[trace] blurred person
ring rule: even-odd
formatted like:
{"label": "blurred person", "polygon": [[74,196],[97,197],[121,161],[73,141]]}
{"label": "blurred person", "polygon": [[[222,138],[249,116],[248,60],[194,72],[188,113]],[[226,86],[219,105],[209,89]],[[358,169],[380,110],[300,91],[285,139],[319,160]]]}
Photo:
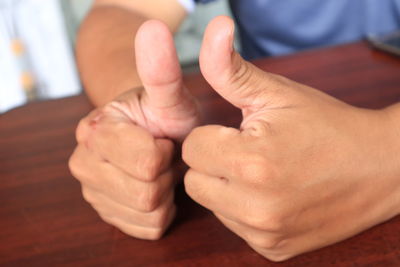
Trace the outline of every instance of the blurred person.
{"label": "blurred person", "polygon": [[80,92],[81,88],[75,65],[71,40],[68,35],[63,11],[59,0],[48,0],[44,1],[30,0],[0,0],[0,101],[0,113],[30,101],[69,96]]}
{"label": "blurred person", "polygon": [[228,17],[218,17],[211,21],[205,32],[199,60],[202,74],[216,92],[243,112],[243,120],[239,129],[215,125],[201,126],[201,107],[183,84],[172,36],[188,13],[194,8],[194,2],[173,0],[126,1],[120,0],[97,0],[81,27],[77,44],[77,60],[87,94],[97,108],[79,122],[76,133],[78,144],[69,162],[71,172],[81,182],[83,196],[105,221],[134,237],[153,240],[161,237],[173,219],[176,209],[174,202],[174,187],[180,178],[175,176],[172,161],[175,149],[182,147],[182,157],[189,167],[184,179],[186,192],[197,202],[212,211],[221,222],[244,240],[256,251],[270,260],[281,261],[305,252],[341,241],[400,214],[400,165],[397,160],[400,149],[400,106],[395,104],[379,111],[354,107],[307,86],[259,69],[245,60],[263,56],[284,54],[306,49],[360,40],[368,34],[382,34],[400,27],[400,0],[334,0],[230,1],[242,42],[242,57],[233,50],[234,23]]}

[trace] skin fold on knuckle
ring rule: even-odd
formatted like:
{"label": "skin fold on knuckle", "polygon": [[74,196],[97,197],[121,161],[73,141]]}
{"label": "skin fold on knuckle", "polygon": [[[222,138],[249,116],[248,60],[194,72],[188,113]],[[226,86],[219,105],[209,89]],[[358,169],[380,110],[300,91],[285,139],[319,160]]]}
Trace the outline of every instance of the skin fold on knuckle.
{"label": "skin fold on knuckle", "polygon": [[173,205],[166,207],[158,209],[152,214],[151,223],[150,221],[150,226],[155,228],[164,229],[168,227],[171,221],[171,216],[172,218],[175,214],[176,210],[176,207],[173,203]]}
{"label": "skin fold on knuckle", "polygon": [[77,149],[75,149],[75,150],[68,160],[68,166],[71,173],[73,177],[74,177],[79,181],[81,182],[86,180],[87,173],[85,170],[86,166],[83,164],[82,163],[82,158],[81,158]]}
{"label": "skin fold on knuckle", "polygon": [[162,153],[155,143],[154,141],[149,143],[141,154],[139,161],[136,163],[139,170],[139,173],[144,181],[151,182],[155,181],[160,173],[161,171],[161,166],[163,161],[163,157]]}
{"label": "skin fold on knuckle", "polygon": [[94,128],[102,114],[100,109],[96,109],[91,112],[85,117],[80,120],[75,131],[75,136],[78,143],[84,143],[86,144],[90,135],[90,133]]}
{"label": "skin fold on knuckle", "polygon": [[284,238],[273,235],[269,232],[265,232],[266,234],[267,235],[257,234],[247,235],[246,241],[254,246],[258,247],[264,250],[272,251],[276,252],[280,252],[286,243]]}
{"label": "skin fold on knuckle", "polygon": [[[286,231],[286,223],[282,212],[276,210],[280,207],[270,208],[266,208],[262,204],[260,208],[256,203],[249,203],[245,208],[245,212],[243,212],[242,221],[245,224],[255,229],[268,232],[282,234]],[[273,200],[266,199],[262,201],[269,201],[273,202]]]}
{"label": "skin fold on knuckle", "polygon": [[198,188],[200,188],[196,186],[196,179],[194,175],[193,174],[193,170],[189,169],[186,174],[184,178],[184,187],[186,192],[193,200],[197,201],[198,198],[199,200],[198,193]]}
{"label": "skin fold on knuckle", "polygon": [[117,148],[119,139],[117,135],[109,125],[105,123],[100,123],[96,129],[92,133],[90,137],[86,142],[87,146],[90,150],[94,152],[104,159],[108,159],[108,155],[116,150],[116,146]]}
{"label": "skin fold on knuckle", "polygon": [[149,182],[140,193],[138,197],[138,202],[140,210],[140,211],[145,212],[151,212],[155,210],[160,204],[161,198],[163,194],[163,193],[159,184],[154,182]]}
{"label": "skin fold on knuckle", "polygon": [[238,158],[239,160],[238,164],[233,165],[235,173],[237,173],[241,179],[248,182],[252,184],[261,185],[268,183],[270,179],[274,176],[274,171],[272,166],[267,157],[261,153],[255,152],[246,152]]}

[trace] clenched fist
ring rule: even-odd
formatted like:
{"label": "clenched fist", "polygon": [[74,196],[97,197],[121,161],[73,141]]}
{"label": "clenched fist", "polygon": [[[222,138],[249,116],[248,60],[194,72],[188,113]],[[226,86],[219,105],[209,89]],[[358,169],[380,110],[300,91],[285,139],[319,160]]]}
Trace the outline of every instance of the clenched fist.
{"label": "clenched fist", "polygon": [[69,162],[71,172],[81,182],[83,195],[105,221],[117,227],[124,232],[132,236],[145,239],[156,239],[160,238],[172,220],[175,214],[174,195],[174,186],[177,179],[171,166],[174,150],[174,141],[179,143],[199,122],[199,111],[193,98],[183,85],[181,72],[171,34],[165,25],[156,21],[148,21],[142,25],[137,34],[135,43],[137,68],[143,87],[128,91],[110,103],[93,111],[79,123],[76,133],[78,144]]}
{"label": "clenched fist", "polygon": [[400,206],[399,136],[395,129],[389,110],[371,111],[350,106],[323,93],[280,76],[264,72],[241,58],[232,48],[233,22],[225,17],[219,17],[210,23],[205,33],[200,60],[202,73],[211,86],[223,97],[242,111],[243,119],[239,130],[218,125],[203,126],[193,130],[183,144],[182,153],[183,159],[191,167],[184,179],[186,192],[196,201],[213,212],[223,224],[245,240],[254,250],[269,259],[279,261],[340,241],[399,214]]}

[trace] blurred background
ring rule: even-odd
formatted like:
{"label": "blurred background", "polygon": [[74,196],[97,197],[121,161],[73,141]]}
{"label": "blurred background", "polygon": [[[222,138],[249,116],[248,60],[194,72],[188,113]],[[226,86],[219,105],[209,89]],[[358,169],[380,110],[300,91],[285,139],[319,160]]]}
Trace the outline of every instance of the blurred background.
{"label": "blurred background", "polygon": [[[179,58],[182,65],[185,71],[196,70],[198,55],[204,30],[210,20],[217,15],[227,15],[231,16],[227,0],[221,0],[213,2],[204,5],[198,5],[193,13],[191,13],[185,21],[176,35],[175,40]],[[61,0],[62,6],[67,16],[68,32],[71,39],[74,40],[78,28],[81,21],[84,17],[90,7],[92,0]]]}
{"label": "blurred background", "polygon": [[[24,104],[30,101],[63,97],[79,94],[82,90],[75,64],[73,49],[79,25],[92,4],[92,0],[0,0],[0,114],[13,108]],[[199,5],[194,12],[190,14],[179,30],[175,37],[178,54],[184,72],[198,71],[198,55],[204,30],[208,22],[211,18],[221,14],[230,15],[227,0],[221,0],[205,5]]]}

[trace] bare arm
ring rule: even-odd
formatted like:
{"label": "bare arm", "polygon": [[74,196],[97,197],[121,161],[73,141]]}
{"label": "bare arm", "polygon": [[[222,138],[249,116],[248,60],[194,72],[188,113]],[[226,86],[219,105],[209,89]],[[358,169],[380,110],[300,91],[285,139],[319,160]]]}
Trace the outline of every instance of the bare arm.
{"label": "bare arm", "polygon": [[122,93],[130,89],[142,85],[137,73],[135,64],[134,45],[134,38],[137,30],[142,23],[148,19],[157,19],[163,21],[169,28],[174,33],[186,15],[185,9],[179,4],[177,0],[148,0],[144,1],[136,0],[96,0],[90,12],[82,24],[78,35],[77,46],[77,59],[79,71],[87,94],[93,103],[97,106],[103,105]]}

